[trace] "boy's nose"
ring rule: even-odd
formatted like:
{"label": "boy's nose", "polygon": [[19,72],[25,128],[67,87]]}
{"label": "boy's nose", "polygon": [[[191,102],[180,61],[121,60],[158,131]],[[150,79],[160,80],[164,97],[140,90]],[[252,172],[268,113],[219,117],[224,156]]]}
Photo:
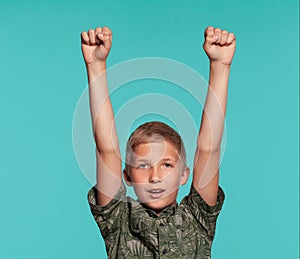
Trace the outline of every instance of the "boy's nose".
{"label": "boy's nose", "polygon": [[151,171],[150,178],[149,177],[149,182],[153,183],[160,182],[161,182],[161,177],[159,171],[159,169],[155,167],[153,167]]}

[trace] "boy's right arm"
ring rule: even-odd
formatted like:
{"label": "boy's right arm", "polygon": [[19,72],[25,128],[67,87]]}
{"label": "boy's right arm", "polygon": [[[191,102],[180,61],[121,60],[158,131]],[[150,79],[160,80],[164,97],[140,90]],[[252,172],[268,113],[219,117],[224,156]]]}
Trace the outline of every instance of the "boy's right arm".
{"label": "boy's right arm", "polygon": [[81,34],[81,47],[88,75],[89,89],[90,109],[92,121],[94,137],[96,144],[97,174],[97,203],[103,206],[107,205],[115,195],[120,187],[122,175],[122,165],[119,148],[118,138],[116,130],[113,111],[107,87],[106,70],[106,60],[110,50],[112,41],[112,33],[110,29],[106,27],[101,28],[99,27],[94,30],[84,31]]}

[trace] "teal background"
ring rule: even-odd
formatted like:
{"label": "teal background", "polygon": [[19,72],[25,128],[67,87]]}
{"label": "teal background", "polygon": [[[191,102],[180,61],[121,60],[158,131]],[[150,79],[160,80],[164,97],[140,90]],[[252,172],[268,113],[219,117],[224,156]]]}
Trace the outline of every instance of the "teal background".
{"label": "teal background", "polygon": [[[221,174],[220,183],[226,194],[226,201],[218,222],[217,230],[212,252],[212,258],[248,259],[257,258],[299,258],[299,26],[299,2],[294,0],[238,1],[136,1],[42,1],[0,1],[1,46],[1,79],[0,110],[1,115],[0,156],[1,187],[0,258],[6,259],[25,258],[106,258],[104,244],[89,210],[86,198],[87,191],[91,186],[79,169],[74,154],[72,142],[72,123],[74,111],[78,100],[87,83],[84,65],[80,49],[80,34],[82,30],[107,25],[114,31],[114,41],[108,64],[110,66],[129,59],[148,56],[163,57],[177,60],[195,69],[208,80],[208,61],[202,49],[204,29],[209,25],[235,32],[237,39],[237,48],[231,72],[226,122],[227,130],[227,146],[220,170]],[[188,156],[193,157],[193,150],[188,150]]]}

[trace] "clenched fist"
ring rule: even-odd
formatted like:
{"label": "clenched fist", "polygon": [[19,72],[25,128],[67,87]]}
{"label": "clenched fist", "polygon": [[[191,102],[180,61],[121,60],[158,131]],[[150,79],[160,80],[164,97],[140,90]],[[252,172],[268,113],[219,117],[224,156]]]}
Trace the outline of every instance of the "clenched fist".
{"label": "clenched fist", "polygon": [[203,47],[205,51],[211,62],[216,62],[225,65],[230,65],[232,61],[235,50],[236,44],[236,39],[234,34],[233,33],[229,33],[225,30],[221,30],[220,28],[213,28],[212,26],[208,26],[210,27],[207,27],[204,34],[205,40]]}
{"label": "clenched fist", "polygon": [[85,63],[88,65],[104,62],[105,62],[110,51],[112,43],[112,34],[111,30],[107,27],[97,27],[95,30],[91,29],[87,32],[83,31],[81,34],[81,46],[84,59]]}

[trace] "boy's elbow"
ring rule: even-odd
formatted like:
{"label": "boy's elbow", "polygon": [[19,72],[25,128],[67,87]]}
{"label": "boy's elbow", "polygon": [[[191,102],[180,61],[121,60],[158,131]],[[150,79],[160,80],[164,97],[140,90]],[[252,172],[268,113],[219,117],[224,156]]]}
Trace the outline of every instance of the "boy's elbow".
{"label": "boy's elbow", "polygon": [[220,145],[204,145],[203,143],[201,144],[198,143],[197,146],[197,152],[202,153],[207,153],[209,154],[216,153],[220,152]]}
{"label": "boy's elbow", "polygon": [[96,148],[98,153],[101,154],[120,154],[120,151],[118,143],[115,144],[117,145],[100,145],[96,144]]}

